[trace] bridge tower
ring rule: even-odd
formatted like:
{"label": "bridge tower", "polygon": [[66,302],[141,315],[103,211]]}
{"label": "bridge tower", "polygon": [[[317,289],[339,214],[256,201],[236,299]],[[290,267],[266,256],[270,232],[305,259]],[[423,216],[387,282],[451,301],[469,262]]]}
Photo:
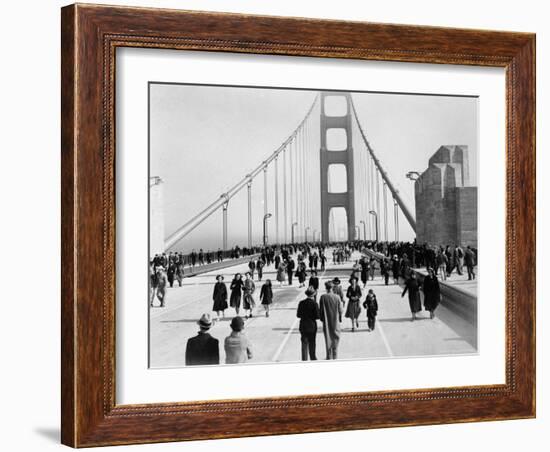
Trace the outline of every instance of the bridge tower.
{"label": "bridge tower", "polygon": [[[354,179],[352,139],[352,112],[351,97],[349,93],[339,92],[322,92],[320,99],[321,103],[320,116],[320,140],[321,222],[322,240],[325,242],[329,240],[329,233],[330,211],[334,208],[344,208],[347,216],[347,230],[348,240],[354,240],[356,230],[355,222]],[[329,172],[333,165],[344,165],[345,169],[346,181],[344,190],[336,191],[329,186]],[[329,103],[335,106],[335,115],[325,106]]]}

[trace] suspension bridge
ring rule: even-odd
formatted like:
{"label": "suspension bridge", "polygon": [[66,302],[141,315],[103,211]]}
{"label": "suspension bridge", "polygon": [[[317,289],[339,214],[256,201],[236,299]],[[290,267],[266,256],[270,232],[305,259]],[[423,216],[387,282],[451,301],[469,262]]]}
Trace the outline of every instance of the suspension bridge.
{"label": "suspension bridge", "polygon": [[[321,284],[338,276],[342,278],[345,291],[352,266],[364,255],[358,245],[348,261],[341,263],[332,262],[330,255],[333,244],[345,242],[386,244],[399,241],[400,221],[404,219],[414,233],[417,227],[414,215],[384,168],[383,160],[368,142],[366,129],[361,122],[352,93],[331,91],[315,93],[301,120],[275,149],[265,154],[256,166],[165,238],[161,227],[162,240],[150,240],[157,247],[150,253],[159,254],[193,248],[190,237],[212,216],[221,212],[220,236],[222,245],[217,255],[195,267],[195,261],[191,264],[189,254],[185,253],[185,263],[190,267],[182,283],[169,290],[166,309],[150,310],[150,363],[152,367],[182,365],[184,343],[196,330],[195,320],[212,309],[212,290],[216,275],[222,274],[228,283],[234,274],[247,272],[249,260],[254,260],[268,247],[277,253],[293,244],[294,260],[305,248],[310,253],[328,253],[327,266],[320,275]],[[366,284],[376,292],[381,305],[379,327],[374,333],[360,327],[349,342],[343,341],[342,358],[366,358],[396,356],[476,353],[477,348],[477,325],[464,310],[477,310],[477,284],[459,287],[441,308],[436,319],[411,326],[407,302],[401,300],[401,285],[384,285],[378,265],[375,280]],[[258,349],[254,361],[261,362],[297,360],[299,355],[299,335],[297,330],[296,307],[305,290],[297,285],[274,285],[275,298],[271,318],[255,317],[247,322],[247,333]],[[228,253],[237,240],[228,234],[229,215],[246,216],[246,242],[239,244],[249,252],[245,255]],[[246,211],[232,211],[235,197],[246,192]],[[229,333],[228,323],[221,321],[212,331],[221,339]],[[276,280],[277,268],[267,265],[261,284],[267,279]],[[154,176],[150,181],[151,200],[162,180]],[[458,298],[471,301],[466,308],[452,309]],[[260,203],[254,204],[253,193],[260,190]],[[452,287],[459,278],[453,278],[444,284]],[[262,224],[261,231],[254,230],[254,224]],[[323,349],[321,338],[317,348]],[[365,340],[372,344],[365,348]]]}

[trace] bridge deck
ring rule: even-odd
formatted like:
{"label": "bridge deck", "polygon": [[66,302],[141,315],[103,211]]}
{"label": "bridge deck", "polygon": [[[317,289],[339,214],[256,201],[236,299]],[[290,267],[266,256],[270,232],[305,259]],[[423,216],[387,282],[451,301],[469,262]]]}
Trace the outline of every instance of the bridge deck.
{"label": "bridge deck", "polygon": [[[385,286],[379,274],[374,281],[369,281],[367,288],[372,288],[378,296],[379,312],[375,332],[367,332],[366,314],[363,309],[360,318],[360,328],[352,333],[349,319],[344,318],[339,351],[339,359],[354,359],[463,354],[476,353],[476,340],[477,334],[476,325],[442,305],[437,309],[435,320],[430,320],[427,312],[421,312],[419,321],[411,322],[407,298],[401,298],[401,287],[394,285]],[[202,313],[212,311],[212,291],[217,270],[184,280],[184,287],[168,289],[165,308],[150,308],[150,367],[183,366],[185,362],[185,347],[187,339],[195,335],[198,329],[196,322]],[[259,300],[252,319],[247,320],[245,330],[254,348],[252,363],[284,361],[300,361],[301,346],[296,315],[297,304],[304,296],[304,289],[299,289],[297,281],[291,286],[278,287],[273,266],[264,270],[264,280],[269,277],[274,283],[274,302],[271,306],[270,318],[266,318]],[[211,334],[220,340],[220,360],[224,362],[223,340],[230,332],[229,323],[235,312],[230,307],[226,312],[226,319],[218,321],[211,330]],[[351,273],[351,263],[340,265],[328,264],[326,273],[320,274],[321,284],[337,275],[342,279],[344,292],[348,285],[346,276]],[[228,285],[234,273],[245,271],[247,264],[243,263],[222,270]],[[317,339],[317,359],[325,359],[323,335],[319,327]],[[261,284],[256,281],[256,299]]]}

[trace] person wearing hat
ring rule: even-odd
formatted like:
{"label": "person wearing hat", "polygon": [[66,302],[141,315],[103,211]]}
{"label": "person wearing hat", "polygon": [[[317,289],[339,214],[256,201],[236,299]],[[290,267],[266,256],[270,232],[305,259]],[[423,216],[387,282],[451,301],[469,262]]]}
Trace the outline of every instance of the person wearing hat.
{"label": "person wearing hat", "polygon": [[235,316],[230,323],[231,331],[230,335],[225,338],[224,345],[226,356],[226,364],[235,364],[244,363],[253,357],[251,345],[248,339],[244,333],[244,320],[239,316]]}
{"label": "person wearing hat", "polygon": [[236,314],[238,316],[241,304],[242,295],[242,291],[244,284],[241,273],[236,273],[231,283],[230,288],[231,289],[230,304],[231,307],[235,308]]}
{"label": "person wearing hat", "polygon": [[359,327],[359,323],[358,319],[361,311],[360,301],[362,294],[361,289],[358,284],[358,277],[350,277],[350,285],[347,291],[347,297],[349,301],[345,315],[345,317],[350,318],[352,325],[352,332],[354,332],[356,326]]}
{"label": "person wearing hat", "polygon": [[395,285],[396,284],[398,284],[399,279],[400,267],[399,260],[397,254],[394,254],[392,258],[392,272]]}
{"label": "person wearing hat", "polygon": [[323,331],[325,339],[326,351],[326,359],[337,359],[337,352],[340,336],[340,325],[342,318],[343,309],[340,297],[333,293],[334,284],[330,281],[325,282],[326,293],[320,297],[320,318],[323,324]]}
{"label": "person wearing hat", "polygon": [[205,313],[201,317],[198,322],[200,329],[197,336],[190,338],[187,342],[185,360],[187,366],[196,365],[215,365],[219,364],[219,341],[210,335],[208,331],[209,331],[212,325],[212,320],[209,313]]}
{"label": "person wearing hat", "polygon": [[308,285],[309,288],[313,288],[314,292],[314,300],[317,301],[317,295],[319,287],[319,278],[317,275],[317,269],[316,271],[315,269],[311,271],[311,274]]}
{"label": "person wearing hat", "polygon": [[225,311],[228,307],[227,298],[228,300],[228,295],[227,288],[224,282],[223,283],[224,277],[221,275],[216,275],[216,282],[214,286],[213,295],[213,306],[212,310],[216,312],[217,318],[219,320],[221,310],[223,318],[225,318]]}
{"label": "person wearing hat", "polygon": [[410,277],[405,283],[405,287],[402,293],[402,298],[408,291],[409,304],[412,316],[412,321],[416,320],[417,314],[421,309],[420,291],[420,287],[414,272],[411,272]]}
{"label": "person wearing hat", "polygon": [[336,277],[332,280],[333,286],[333,288],[332,293],[338,296],[339,297],[343,307],[345,306],[345,301],[341,284],[341,282],[338,277]]}
{"label": "person wearing hat", "polygon": [[308,351],[310,360],[317,360],[316,355],[316,344],[317,320],[320,317],[318,304],[314,299],[316,292],[313,287],[309,287],[305,292],[306,298],[299,303],[297,311],[297,317],[300,318],[299,330],[301,334],[301,355],[302,361],[308,361]]}

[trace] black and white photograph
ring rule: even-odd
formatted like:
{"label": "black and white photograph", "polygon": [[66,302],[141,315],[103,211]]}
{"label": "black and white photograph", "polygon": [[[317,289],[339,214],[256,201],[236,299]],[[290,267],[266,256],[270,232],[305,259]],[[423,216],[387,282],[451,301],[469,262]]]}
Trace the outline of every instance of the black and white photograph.
{"label": "black and white photograph", "polygon": [[144,295],[149,311],[149,368],[391,358],[466,355],[478,353],[478,152],[478,96],[419,93],[363,92],[242,86],[226,86],[149,82],[149,293]]}

